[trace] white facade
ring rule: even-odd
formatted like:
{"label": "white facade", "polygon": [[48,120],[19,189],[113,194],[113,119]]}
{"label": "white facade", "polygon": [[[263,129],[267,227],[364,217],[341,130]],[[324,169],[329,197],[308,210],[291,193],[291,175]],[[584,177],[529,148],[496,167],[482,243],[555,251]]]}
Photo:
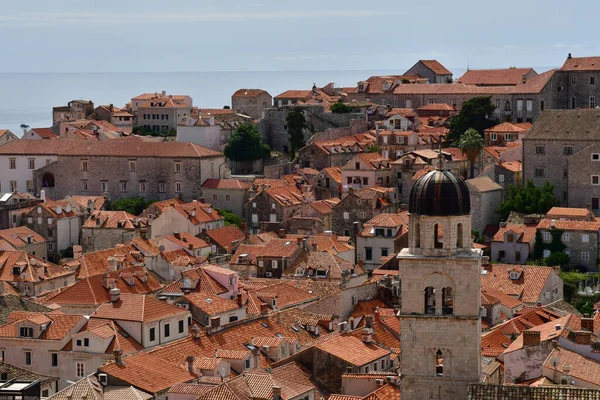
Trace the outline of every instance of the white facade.
{"label": "white facade", "polygon": [[57,155],[0,155],[0,192],[27,192],[34,193],[34,170],[56,161]]}
{"label": "white facade", "polygon": [[221,129],[220,125],[214,125],[214,120],[212,125],[202,126],[192,125],[196,121],[187,116],[186,122],[190,123],[186,125],[182,124],[177,126],[177,131],[176,142],[189,142],[204,146],[205,147],[217,150],[222,145],[221,134]]}
{"label": "white facade", "polygon": [[[195,224],[172,207],[169,207],[157,217],[151,220],[151,237],[153,238],[170,235],[176,232],[186,232],[194,236],[195,236],[201,233],[203,229],[209,230],[219,228],[224,226],[224,219]],[[212,213],[217,213],[213,209]]]}
{"label": "white facade", "polygon": [[80,230],[80,221],[79,217],[75,216],[73,217],[69,217],[61,218],[57,219],[57,242],[58,250],[60,251],[73,246],[79,244]]}

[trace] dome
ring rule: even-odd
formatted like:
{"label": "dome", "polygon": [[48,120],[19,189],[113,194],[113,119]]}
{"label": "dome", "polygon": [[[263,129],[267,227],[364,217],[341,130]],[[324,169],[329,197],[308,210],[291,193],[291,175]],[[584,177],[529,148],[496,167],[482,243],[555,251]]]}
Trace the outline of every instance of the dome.
{"label": "dome", "polygon": [[409,213],[418,215],[435,216],[449,216],[466,215],[470,213],[470,199],[468,187],[462,178],[448,170],[436,169],[424,175],[415,182],[410,193],[409,206]]}

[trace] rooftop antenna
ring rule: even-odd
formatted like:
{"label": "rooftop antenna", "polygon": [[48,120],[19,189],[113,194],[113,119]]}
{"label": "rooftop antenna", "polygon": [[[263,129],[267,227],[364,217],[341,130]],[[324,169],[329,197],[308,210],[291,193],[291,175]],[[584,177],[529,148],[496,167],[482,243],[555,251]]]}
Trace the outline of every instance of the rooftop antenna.
{"label": "rooftop antenna", "polygon": [[438,158],[438,164],[436,169],[444,171],[444,160],[442,152],[442,145],[441,138],[438,143],[439,143]]}
{"label": "rooftop antenna", "polygon": [[467,71],[471,70],[470,69],[469,60],[467,60]]}

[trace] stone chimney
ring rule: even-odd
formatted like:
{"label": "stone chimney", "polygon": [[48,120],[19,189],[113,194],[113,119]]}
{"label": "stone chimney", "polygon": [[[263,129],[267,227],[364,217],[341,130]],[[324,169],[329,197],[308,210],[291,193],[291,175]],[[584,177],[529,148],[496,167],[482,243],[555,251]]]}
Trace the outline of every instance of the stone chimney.
{"label": "stone chimney", "polygon": [[281,394],[282,390],[280,386],[273,386],[272,389],[272,400],[282,400]]}
{"label": "stone chimney", "polygon": [[372,329],[373,327],[373,316],[371,315],[366,315],[365,318],[365,326],[368,328]]}
{"label": "stone chimney", "polygon": [[110,294],[111,302],[114,303],[118,302],[120,299],[121,290],[117,288],[113,288],[111,289],[110,290]]}
{"label": "stone chimney", "polygon": [[102,276],[102,284],[105,289],[110,290],[109,283],[110,276],[108,272],[105,272]]}
{"label": "stone chimney", "polygon": [[40,199],[42,203],[46,203],[46,195],[45,190],[41,190],[40,193]]}
{"label": "stone chimney", "polygon": [[523,346],[526,347],[536,346],[540,344],[540,332],[538,331],[523,331]]}
{"label": "stone chimney", "polygon": [[373,329],[369,327],[366,327],[362,329],[362,341],[367,344],[371,344],[372,343],[372,339]]}
{"label": "stone chimney", "polygon": [[192,327],[192,337],[195,339],[199,339],[201,334],[201,329],[197,326],[199,325],[194,324]]}
{"label": "stone chimney", "polygon": [[593,332],[594,319],[586,317],[587,318],[581,318],[581,329],[585,331]]}
{"label": "stone chimney", "polygon": [[263,316],[264,315],[268,314],[270,305],[266,304],[261,304],[260,307],[260,312]]}
{"label": "stone chimney", "polygon": [[280,228],[278,232],[279,238],[282,238],[282,240],[285,236],[285,229],[281,228]]}
{"label": "stone chimney", "polygon": [[379,322],[380,320],[380,311],[378,306],[377,306],[374,312],[374,318],[375,322]]}
{"label": "stone chimney", "polygon": [[581,345],[591,345],[592,341],[592,336],[591,338],[592,333],[589,331],[576,331],[575,334],[575,343]]}
{"label": "stone chimney", "polygon": [[240,291],[238,291],[237,296],[237,304],[239,308],[243,307],[242,294],[242,292]]}
{"label": "stone chimney", "polygon": [[122,363],[122,350],[120,349],[115,349],[114,351],[113,349],[113,354],[114,360],[116,364],[121,365]]}
{"label": "stone chimney", "polygon": [[108,262],[109,266],[108,270],[112,272],[117,270],[117,259],[114,257],[108,257]]}
{"label": "stone chimney", "polygon": [[82,246],[80,245],[73,245],[73,258],[76,259],[80,258],[82,255]]}
{"label": "stone chimney", "polygon": [[194,365],[195,358],[193,355],[189,355],[186,357],[186,361],[187,367],[189,372],[193,374],[194,372]]}

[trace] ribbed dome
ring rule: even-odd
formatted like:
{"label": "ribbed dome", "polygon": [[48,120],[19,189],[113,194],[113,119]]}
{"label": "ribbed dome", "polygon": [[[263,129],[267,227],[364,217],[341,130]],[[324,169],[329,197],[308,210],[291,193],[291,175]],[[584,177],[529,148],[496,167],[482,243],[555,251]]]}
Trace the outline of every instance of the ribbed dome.
{"label": "ribbed dome", "polygon": [[462,178],[448,170],[443,170],[437,169],[428,173],[417,180],[413,186],[410,194],[409,207],[409,212],[416,215],[437,216],[449,216],[466,215],[470,213],[470,199],[468,187]]}

